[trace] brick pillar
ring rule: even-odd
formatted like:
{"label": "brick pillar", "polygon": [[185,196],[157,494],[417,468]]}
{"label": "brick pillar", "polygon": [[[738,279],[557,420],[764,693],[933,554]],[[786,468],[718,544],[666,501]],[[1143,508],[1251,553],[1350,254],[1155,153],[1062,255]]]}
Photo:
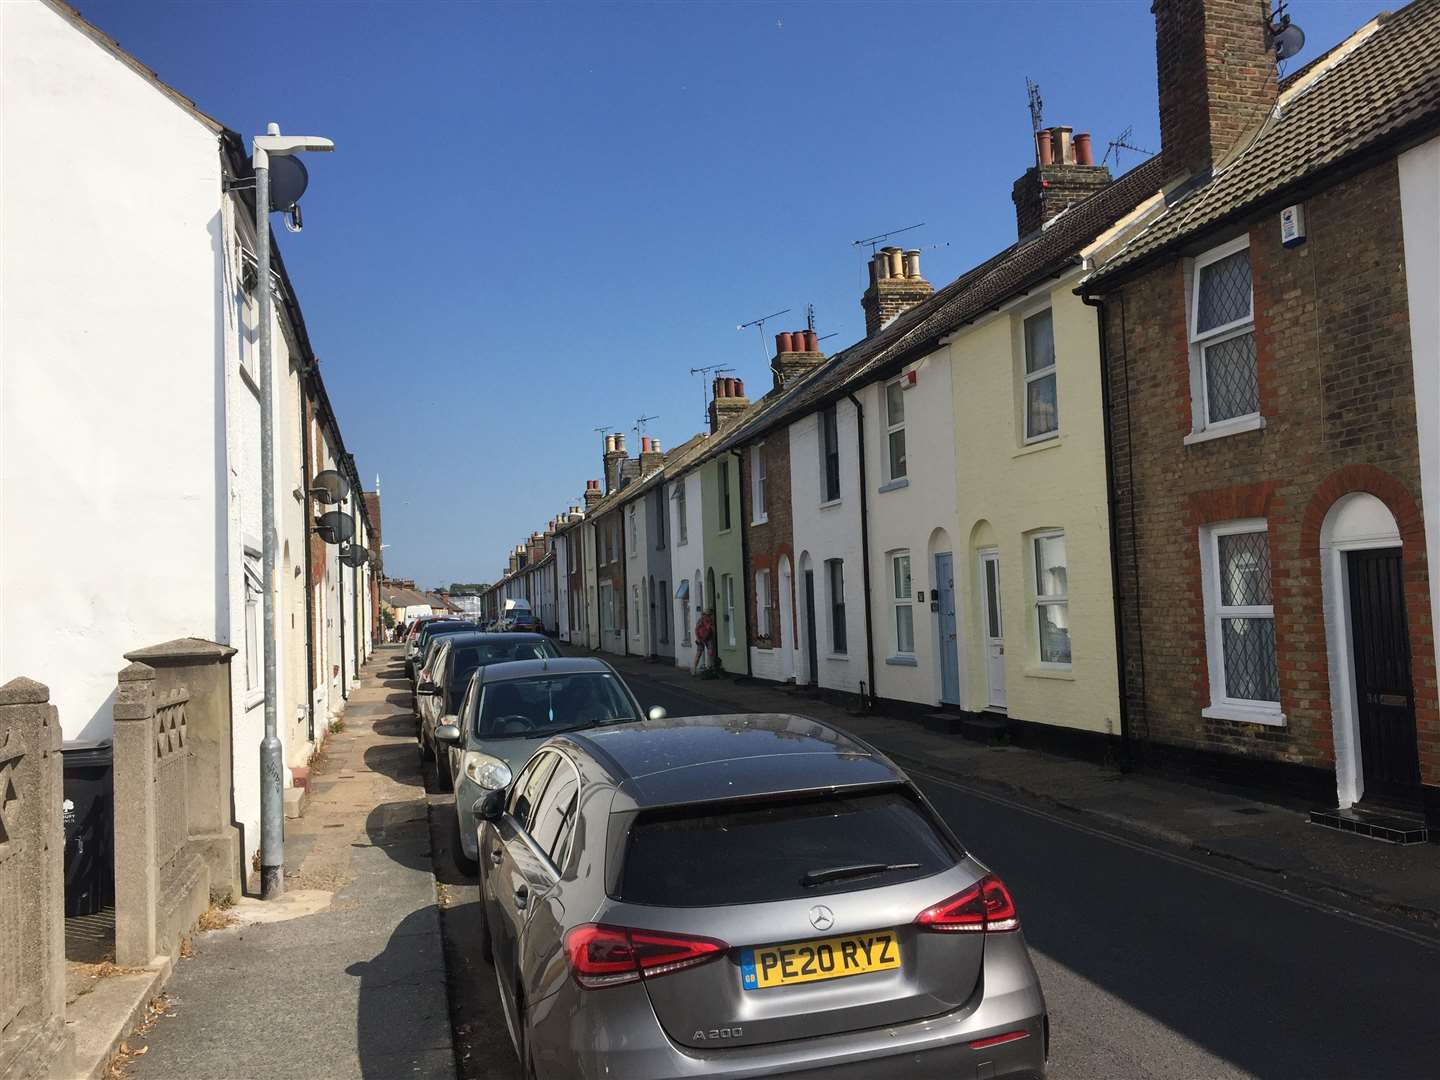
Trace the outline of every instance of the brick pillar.
{"label": "brick pillar", "polygon": [[116,703],[113,709],[114,834],[116,910],[116,964],[139,967],[150,963],[157,953],[156,912],[160,895],[156,852],[155,731],[155,670],[144,663],[132,663],[119,673]]}
{"label": "brick pillar", "polygon": [[46,685],[19,677],[0,687],[0,1076],[21,1078],[69,1075],[72,1040],[65,1029],[63,772],[60,725]]}

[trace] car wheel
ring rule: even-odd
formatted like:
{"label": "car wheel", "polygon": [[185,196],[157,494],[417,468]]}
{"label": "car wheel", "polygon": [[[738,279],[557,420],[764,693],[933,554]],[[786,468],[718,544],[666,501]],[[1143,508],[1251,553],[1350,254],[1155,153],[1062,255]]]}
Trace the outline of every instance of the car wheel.
{"label": "car wheel", "polygon": [[477,877],[479,867],[478,860],[470,858],[465,850],[457,816],[456,837],[454,847],[454,859],[457,869],[467,877]]}

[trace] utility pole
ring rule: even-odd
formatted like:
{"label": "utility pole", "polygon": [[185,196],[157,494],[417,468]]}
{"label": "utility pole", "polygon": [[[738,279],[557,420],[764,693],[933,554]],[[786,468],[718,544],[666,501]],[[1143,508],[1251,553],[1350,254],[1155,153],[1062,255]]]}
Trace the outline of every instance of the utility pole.
{"label": "utility pole", "polygon": [[332,151],[333,141],[318,137],[281,136],[278,124],[270,123],[264,136],[254,136],[252,146],[255,186],[261,400],[262,510],[264,685],[264,736],[260,747],[261,799],[261,898],[276,899],[283,894],[283,773],[282,748],[278,735],[277,702],[278,690],[275,631],[275,570],[278,541],[274,500],[274,409],[271,274],[270,193],[269,158],[308,151]]}

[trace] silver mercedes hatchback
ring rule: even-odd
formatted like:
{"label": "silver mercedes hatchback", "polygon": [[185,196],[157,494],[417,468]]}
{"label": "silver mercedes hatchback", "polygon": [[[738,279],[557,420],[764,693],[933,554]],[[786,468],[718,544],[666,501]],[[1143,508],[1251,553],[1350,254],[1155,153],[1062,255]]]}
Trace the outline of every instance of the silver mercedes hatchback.
{"label": "silver mercedes hatchback", "polygon": [[901,770],[869,746],[817,721],[791,715],[745,715],[641,721],[557,736],[539,748],[508,788],[492,792],[475,804],[487,957],[492,961],[511,1035],[526,1077],[646,1080],[686,1077],[874,1078],[1043,1077],[1048,1047],[1047,1009],[1011,896],[1002,881],[969,855]]}

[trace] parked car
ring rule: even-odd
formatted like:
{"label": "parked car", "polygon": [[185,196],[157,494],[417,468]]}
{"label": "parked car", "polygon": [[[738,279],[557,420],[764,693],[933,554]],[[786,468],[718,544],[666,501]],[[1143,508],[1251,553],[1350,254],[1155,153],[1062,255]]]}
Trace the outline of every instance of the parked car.
{"label": "parked car", "polygon": [[414,637],[407,653],[407,673],[413,685],[419,682],[419,675],[429,655],[429,649],[435,636],[445,633],[477,629],[476,624],[464,620],[450,619],[438,619],[427,622]]}
{"label": "parked car", "polygon": [[448,744],[440,746],[441,754],[436,754],[435,728],[444,722],[455,723],[473,675],[487,664],[533,659],[559,658],[560,652],[547,637],[530,634],[498,634],[471,631],[449,634],[438,638],[438,653],[429,666],[428,678],[417,687],[419,724],[417,735],[422,762],[430,762],[432,786],[441,791],[451,790],[453,774]]}
{"label": "parked car", "polygon": [[[478,855],[474,809],[477,800],[495,789],[504,787],[540,744],[558,732],[635,721],[644,715],[638,700],[619,674],[606,662],[595,657],[557,658],[485,665],[475,672],[454,717],[435,730],[436,746],[445,746],[450,778],[456,792],[455,803],[461,843],[460,868],[473,873]],[[549,639],[526,634],[521,640],[540,640],[552,650],[556,649]]]}
{"label": "parked car", "polygon": [[548,740],[508,785],[480,799],[481,892],[488,946],[510,1034],[526,1076],[563,1080],[607,1076],[638,1080],[678,1077],[1044,1077],[1048,1038],[1046,1003],[1007,887],[964,848],[901,770],[870,747],[823,724],[795,716],[759,715],[634,722],[571,732]]}
{"label": "parked car", "polygon": [[527,609],[518,609],[509,613],[505,618],[500,621],[499,628],[502,632],[523,632],[544,633],[543,621],[531,611]]}

